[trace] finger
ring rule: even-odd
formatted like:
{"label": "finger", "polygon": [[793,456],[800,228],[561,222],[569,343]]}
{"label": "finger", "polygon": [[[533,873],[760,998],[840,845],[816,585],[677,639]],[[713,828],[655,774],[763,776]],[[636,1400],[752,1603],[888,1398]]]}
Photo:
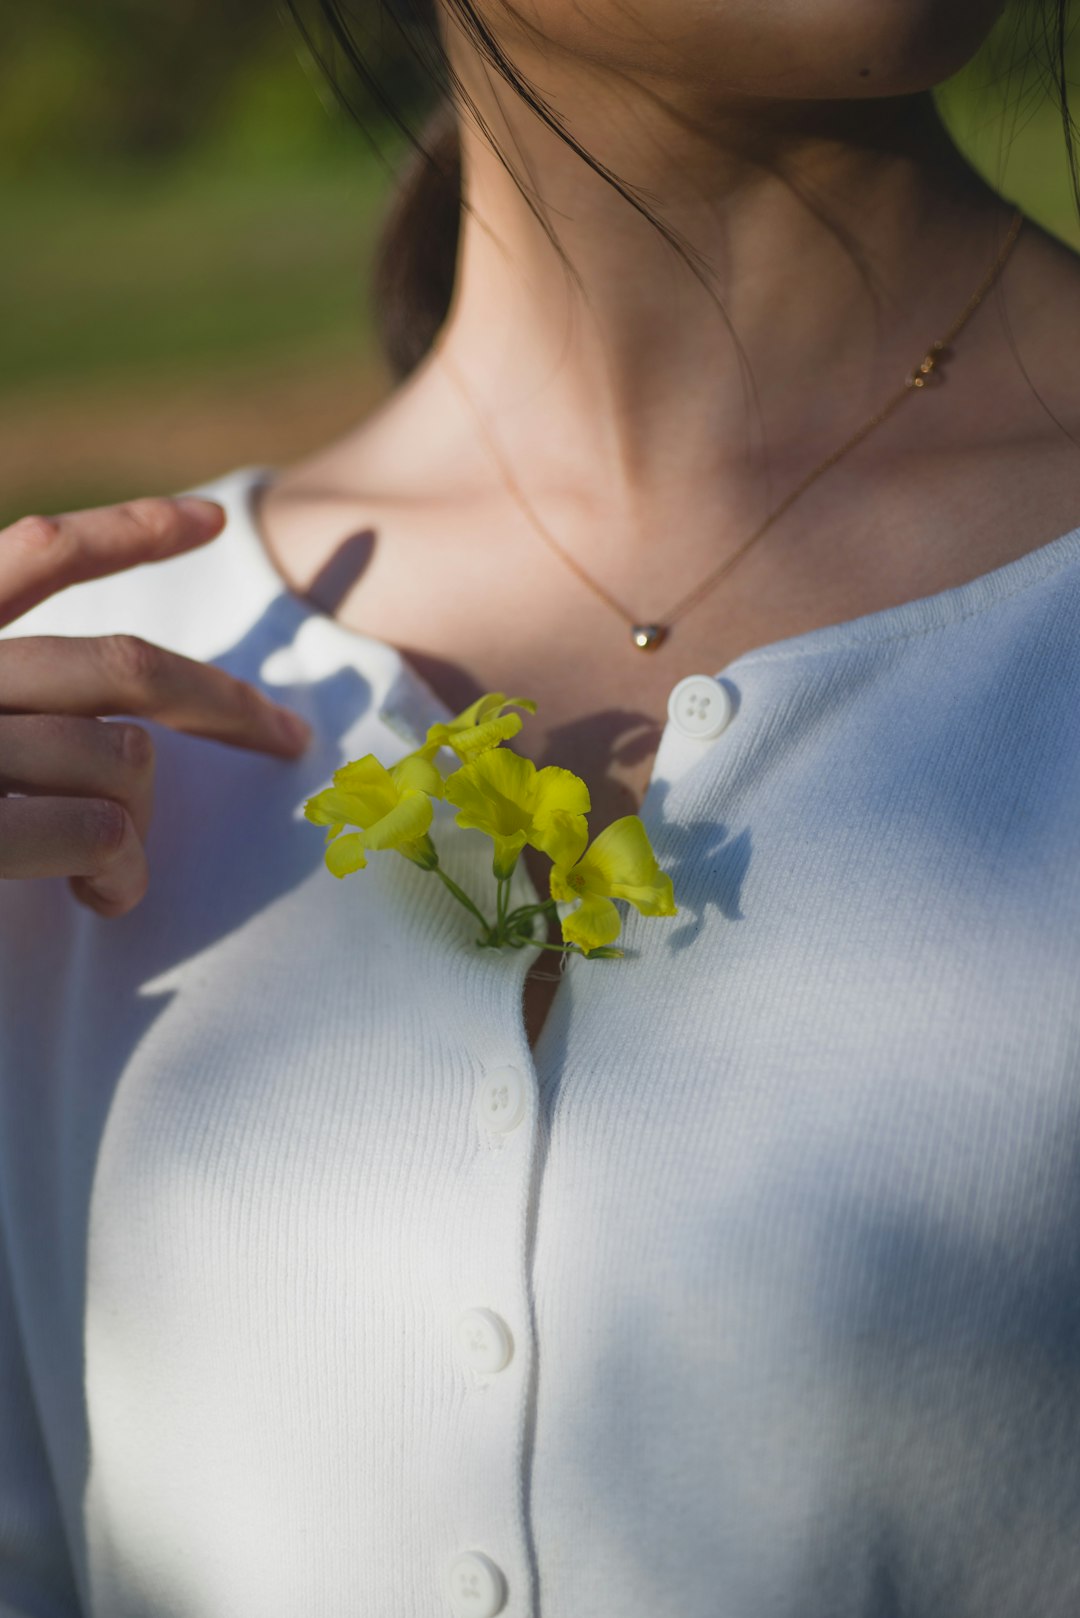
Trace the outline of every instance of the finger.
{"label": "finger", "polygon": [[147,890],[148,872],[144,853],[127,810],[109,799],[80,799],[65,797],[12,797],[0,799],[0,878],[75,877],[79,880],[73,886],[79,898],[103,915],[121,915],[138,903]]}
{"label": "finger", "polygon": [[84,715],[124,714],[150,718],[180,731],[279,756],[294,757],[306,747],[311,731],[296,714],[271,702],[256,687],[217,668],[164,649],[133,635],[94,637],[35,636],[0,638],[0,712],[61,713]]}
{"label": "finger", "polygon": [[147,731],[137,724],[55,714],[20,714],[0,716],[0,791],[66,795],[84,798],[109,797],[127,808],[140,841],[145,841],[151,818],[155,748]]}
{"label": "finger", "polygon": [[226,515],[218,503],[193,497],[139,499],[123,504],[51,516],[29,515],[0,530],[0,626],[13,621],[43,600],[74,583],[122,571],[145,562],[159,560],[195,548],[220,533]]}

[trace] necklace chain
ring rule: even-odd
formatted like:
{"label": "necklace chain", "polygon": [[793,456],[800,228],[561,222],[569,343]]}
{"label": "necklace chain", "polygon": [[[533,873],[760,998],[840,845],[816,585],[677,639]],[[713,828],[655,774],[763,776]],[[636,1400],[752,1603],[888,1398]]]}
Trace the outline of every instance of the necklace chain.
{"label": "necklace chain", "polygon": [[887,402],[808,474],[745,540],[655,622],[644,623],[638,619],[559,543],[539,517],[515,477],[503,453],[448,357],[439,355],[444,368],[468,408],[510,492],[547,548],[594,594],[631,627],[633,644],[642,650],[653,650],[665,639],[672,626],[702,600],[751,547],[813,484],[890,416],[907,396],[927,386],[954,340],[998,278],[1019,235],[1024,215],[1017,210],[995,258],[962,310],[942,337],[932,343],[920,363]]}

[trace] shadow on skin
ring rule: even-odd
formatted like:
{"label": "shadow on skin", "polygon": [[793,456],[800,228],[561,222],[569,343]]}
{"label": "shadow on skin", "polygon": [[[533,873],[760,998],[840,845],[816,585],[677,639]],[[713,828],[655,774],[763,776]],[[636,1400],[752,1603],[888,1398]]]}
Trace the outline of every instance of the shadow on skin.
{"label": "shadow on skin", "polygon": [[[553,729],[542,764],[558,764],[562,757],[596,752],[607,761],[607,774],[614,767],[632,768],[654,755],[659,742],[662,728],[652,717],[638,711],[614,708],[589,715]],[[635,801],[626,813],[638,812]]]}
{"label": "shadow on skin", "polygon": [[342,602],[369,567],[377,544],[377,532],[369,527],[349,535],[343,540],[309,586],[304,598],[320,611],[333,616]]}

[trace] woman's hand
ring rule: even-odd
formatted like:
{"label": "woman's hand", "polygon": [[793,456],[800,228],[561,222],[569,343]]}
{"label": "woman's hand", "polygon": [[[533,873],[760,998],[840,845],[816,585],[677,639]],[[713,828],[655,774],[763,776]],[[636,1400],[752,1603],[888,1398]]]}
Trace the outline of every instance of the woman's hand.
{"label": "woman's hand", "polygon": [[[103,723],[102,714],[138,714],[188,733],[292,759],[304,750],[309,732],[304,722],[224,671],[165,650],[132,634],[85,638],[53,636],[0,637],[0,879],[66,875],[77,898],[104,917],[125,914],[143,898],[149,878],[143,846],[152,810],[153,744],[147,730],[134,723]],[[221,507],[209,500],[150,499],[51,517],[29,516],[0,531],[0,625],[8,624],[43,600],[69,585],[189,551],[219,534],[225,520]]]}

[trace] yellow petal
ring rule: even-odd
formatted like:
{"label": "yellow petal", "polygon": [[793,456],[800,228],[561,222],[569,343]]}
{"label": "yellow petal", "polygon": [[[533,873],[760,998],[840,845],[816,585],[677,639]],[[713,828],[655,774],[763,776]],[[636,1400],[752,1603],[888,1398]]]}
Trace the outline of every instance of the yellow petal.
{"label": "yellow petal", "polygon": [[561,919],[563,941],[575,943],[585,951],[614,943],[621,929],[621,919],[615,906],[610,900],[594,894],[587,894],[575,911]]}
{"label": "yellow petal", "polygon": [[534,790],[534,823],[528,841],[558,863],[569,864],[578,856],[587,836],[585,817],[591,806],[589,791],[584,781],[571,771],[552,765],[537,771]]}
{"label": "yellow petal", "polygon": [[493,836],[513,836],[529,830],[532,819],[531,806],[536,770],[531,761],[506,749],[498,748],[486,752],[447,777],[444,786],[446,798],[460,809],[456,822],[463,827],[479,829]]}
{"label": "yellow petal", "polygon": [[498,879],[505,879],[511,875],[526,841],[525,832],[520,832],[512,836],[494,835],[493,872]]}
{"label": "yellow petal", "polygon": [[452,719],[445,728],[455,730],[469,728],[498,710],[503,701],[503,693],[490,693],[482,696]]}
{"label": "yellow petal", "polygon": [[396,851],[426,870],[434,870],[439,864],[437,852],[429,836],[425,835],[418,840],[400,843]]}
{"label": "yellow petal", "polygon": [[678,912],[674,900],[672,880],[666,873],[660,871],[652,883],[640,886],[624,883],[615,883],[612,887],[612,897],[628,900],[641,914],[648,916],[675,916]]}
{"label": "yellow petal", "polygon": [[332,825],[338,823],[364,826],[366,819],[374,817],[369,812],[369,805],[366,799],[336,787],[330,787],[324,789],[305,804],[305,817],[316,824]]}
{"label": "yellow petal", "polygon": [[333,773],[333,786],[350,794],[362,802],[364,818],[355,822],[362,825],[369,824],[387,812],[398,799],[398,791],[388,770],[374,755],[370,754],[358,760],[348,762]]}
{"label": "yellow petal", "polygon": [[303,811],[305,818],[313,824],[329,825],[334,823],[336,818],[326,802],[326,788],[304,801]]}
{"label": "yellow petal", "polygon": [[587,814],[591,808],[591,800],[587,785],[581,778],[569,770],[553,766],[548,766],[538,771],[535,780],[534,813],[538,819],[558,811],[576,815]]}
{"label": "yellow petal", "polygon": [[425,742],[419,752],[429,759],[442,746],[451,747],[463,762],[517,734],[521,727],[519,715],[503,715],[503,708],[518,707],[535,714],[537,704],[529,698],[508,698],[501,692],[485,694],[447,723],[437,722],[428,728]]}
{"label": "yellow petal", "polygon": [[449,743],[449,726],[440,722],[430,726],[427,731],[425,741],[414,755],[430,761],[438,750]]}
{"label": "yellow petal", "polygon": [[363,837],[358,833],[349,833],[328,844],[324,856],[327,868],[334,876],[341,878],[366,866],[366,861]]}
{"label": "yellow petal", "polygon": [[581,890],[570,886],[568,881],[569,871],[569,865],[554,864],[549,874],[549,889],[551,898],[565,902],[581,898]]}
{"label": "yellow petal", "polygon": [[439,798],[443,797],[443,780],[438,770],[421,749],[407,756],[392,766],[389,773],[398,791],[413,790],[424,792]]}
{"label": "yellow petal", "polygon": [[358,759],[347,762],[334,771],[333,778],[334,785],[346,789],[363,791],[372,786],[380,786],[386,789],[389,779],[389,772],[374,754],[368,754]]}
{"label": "yellow petal", "polygon": [[584,880],[571,884],[569,879],[586,846],[588,838],[587,823],[584,816],[554,814],[547,834],[550,840],[549,852],[554,864],[550,879],[552,897],[562,900],[578,898],[584,890]]}
{"label": "yellow petal", "polygon": [[572,814],[558,811],[533,826],[529,839],[533,847],[537,848],[563,868],[568,869],[576,862],[587,842],[588,833],[586,817],[582,814]]}
{"label": "yellow petal", "polygon": [[500,713],[507,707],[518,707],[534,714],[536,710],[536,701],[517,697],[509,698],[500,692],[485,694],[450,723],[454,729],[482,724]]}
{"label": "yellow petal", "polygon": [[598,835],[578,864],[578,870],[589,891],[627,899],[644,915],[672,915],[676,914],[671,880],[659,867],[649,841],[646,829],[637,815],[623,817],[613,822]]}
{"label": "yellow petal", "polygon": [[431,800],[424,792],[408,792],[388,813],[365,830],[364,842],[371,851],[397,848],[403,843],[414,842],[424,835],[430,827],[433,815]]}
{"label": "yellow petal", "polygon": [[511,738],[522,729],[522,721],[518,714],[506,714],[486,721],[470,728],[450,733],[448,739],[449,744],[460,759],[466,761]]}

